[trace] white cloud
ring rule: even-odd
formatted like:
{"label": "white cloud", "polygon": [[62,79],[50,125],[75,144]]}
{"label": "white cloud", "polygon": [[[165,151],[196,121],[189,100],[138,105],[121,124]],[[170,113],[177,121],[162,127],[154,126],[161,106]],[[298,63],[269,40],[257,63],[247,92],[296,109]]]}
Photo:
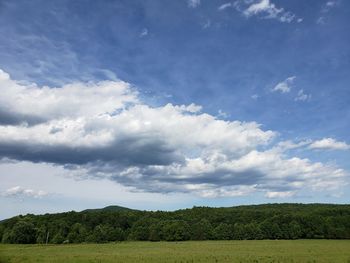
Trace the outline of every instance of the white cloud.
{"label": "white cloud", "polygon": [[228,8],[233,6],[233,4],[229,2],[230,3],[225,3],[219,6],[218,9],[220,11],[222,11]]}
{"label": "white cloud", "polygon": [[235,4],[236,9],[241,12],[247,17],[250,17],[254,15],[263,15],[263,18],[270,19],[276,19],[282,22],[290,23],[291,22],[298,19],[295,14],[292,13],[288,11],[285,11],[282,7],[280,8],[276,7],[276,5],[268,0],[258,0],[254,1],[250,0],[242,0],[240,1],[236,1]]}
{"label": "white cloud", "polygon": [[325,19],[326,18],[322,16],[320,17],[316,20],[316,23],[320,25],[324,25],[326,23]]}
{"label": "white cloud", "polygon": [[[168,104],[157,107],[150,106],[140,100],[136,91],[127,83],[120,81],[113,81],[94,83],[76,83],[57,88],[41,87],[21,84],[11,79],[4,71],[0,75],[1,105],[6,105],[0,108],[0,158],[5,158],[38,163],[51,163],[75,172],[76,176],[84,178],[102,178],[114,181],[138,191],[165,193],[172,192],[194,193],[204,197],[235,196],[245,195],[257,192],[296,192],[304,188],[316,190],[323,189],[335,189],[343,185],[347,173],[340,168],[296,157],[290,158],[273,143],[277,136],[276,132],[262,129],[260,125],[254,122],[225,121],[215,116],[202,112],[202,107],[194,104],[186,105],[178,105]],[[293,81],[294,77],[289,77],[286,82]]]}
{"label": "white cloud", "polygon": [[19,198],[40,198],[44,197],[48,195],[48,193],[42,190],[40,190],[26,189],[20,186],[16,186],[5,190],[2,194],[2,196],[8,197]]}
{"label": "white cloud", "polygon": [[308,140],[304,140],[297,142],[289,141],[291,140],[283,141],[279,142],[273,149],[279,152],[284,152],[289,150],[298,148],[311,149],[317,149],[322,150],[320,149],[329,150],[346,150],[350,149],[350,145],[345,142],[340,142],[332,138],[324,138],[319,140],[313,141],[309,139]]}
{"label": "white cloud", "polygon": [[73,118],[85,116],[96,116],[107,113],[111,114],[117,110],[121,110],[126,107],[131,103],[137,103],[137,92],[132,89],[130,85],[122,81],[104,81],[97,84],[93,83],[77,83],[69,84],[59,88],[39,87],[34,84],[28,85],[23,85],[15,81],[11,80],[8,74],[0,70],[0,91],[2,95],[0,97],[0,114],[7,117],[8,121],[28,123],[35,122],[42,122],[47,120]]}
{"label": "white cloud", "polygon": [[321,12],[323,13],[327,13],[333,8],[339,5],[340,4],[339,1],[333,0],[331,1],[327,1],[322,7]]}
{"label": "white cloud", "polygon": [[337,3],[337,1],[329,1],[326,3],[326,7],[327,6],[331,7],[336,5]]}
{"label": "white cloud", "polygon": [[296,142],[290,141],[292,140],[288,140],[286,141],[282,141],[277,144],[274,148],[274,149],[278,151],[283,152],[294,149],[301,148],[307,146],[313,142],[310,140],[304,140]]}
{"label": "white cloud", "polygon": [[293,76],[289,77],[283,81],[277,84],[272,90],[273,92],[277,92],[278,91],[282,93],[287,93],[291,91],[293,83],[296,77],[297,76]]}
{"label": "white cloud", "polygon": [[291,197],[296,194],[294,193],[296,192],[291,191],[288,191],[284,192],[268,192],[264,195],[268,198],[282,198]]}
{"label": "white cloud", "polygon": [[206,29],[210,27],[211,25],[211,21],[208,19],[202,26],[203,29]]}
{"label": "white cloud", "polygon": [[199,185],[193,185],[189,184],[191,185],[185,185],[185,188],[189,190],[189,191],[193,191],[195,192],[200,196],[208,198],[227,197],[235,197],[246,196],[255,192],[256,192],[256,188],[255,190],[256,185],[248,186],[223,186],[219,188],[214,185],[207,184]]}
{"label": "white cloud", "polygon": [[198,7],[201,3],[201,0],[188,0],[188,5],[190,8],[194,8]]}
{"label": "white cloud", "polygon": [[139,36],[142,38],[142,37],[146,37],[148,34],[148,29],[146,28],[144,28],[141,32]]}
{"label": "white cloud", "polygon": [[305,94],[302,88],[301,90],[299,90],[296,99],[295,97],[295,101],[306,101],[311,99],[311,95],[309,94]]}
{"label": "white cloud", "polygon": [[220,118],[226,119],[227,118],[230,116],[229,114],[220,109],[218,111],[218,115],[216,115]]}
{"label": "white cloud", "polygon": [[185,112],[195,113],[199,113],[202,109],[202,106],[194,104],[195,103],[191,103],[191,104],[187,106],[183,105],[179,106],[175,106],[175,108]]}
{"label": "white cloud", "polygon": [[345,142],[339,142],[332,138],[325,138],[320,140],[312,142],[309,146],[310,149],[329,150],[348,150],[350,149],[350,145]]}
{"label": "white cloud", "polygon": [[202,28],[205,29],[206,29],[210,27],[211,27],[211,22],[209,19],[204,23],[202,24]]}
{"label": "white cloud", "polygon": [[268,0],[261,0],[259,1],[254,3],[249,6],[244,12],[245,15],[248,16],[255,15],[262,12],[266,12],[270,14],[268,15],[275,16],[283,11],[283,9],[279,8],[281,9],[276,8],[276,6]]}
{"label": "white cloud", "polygon": [[334,0],[330,1],[328,1],[324,4],[323,5],[320,12],[321,14],[321,16],[317,18],[316,23],[317,24],[321,25],[325,25],[326,24],[329,17],[329,15],[328,13],[333,9],[339,5],[340,5],[340,1]]}
{"label": "white cloud", "polygon": [[256,100],[260,97],[256,94],[254,94],[250,97],[254,100]]}

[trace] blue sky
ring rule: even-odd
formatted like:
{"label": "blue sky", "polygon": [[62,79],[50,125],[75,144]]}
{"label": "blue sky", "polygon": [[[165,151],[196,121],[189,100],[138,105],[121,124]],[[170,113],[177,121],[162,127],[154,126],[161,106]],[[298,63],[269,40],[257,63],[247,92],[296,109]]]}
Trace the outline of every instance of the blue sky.
{"label": "blue sky", "polygon": [[[0,175],[2,179],[0,204],[6,211],[2,217],[29,212],[61,211],[114,204],[146,209],[171,209],[203,205],[215,206],[270,202],[328,202],[345,203],[350,201],[347,184],[350,168],[350,33],[350,2],[342,0],[314,1],[253,0],[223,1],[153,1],[0,1],[0,66],[3,81],[0,120],[2,130]],[[81,120],[85,121],[84,135],[93,130],[89,137],[106,132],[95,140],[102,148],[92,150],[85,140],[75,145],[76,133],[63,134],[62,129],[75,129]],[[150,123],[152,127],[135,131],[124,123]],[[110,120],[98,124],[92,117],[107,112]],[[181,141],[178,137],[192,132],[198,135]],[[32,134],[42,134],[35,143],[30,141]],[[282,164],[272,168],[274,162],[268,158],[277,158]],[[172,120],[173,115],[175,125],[161,122],[162,118]],[[296,166],[305,169],[296,176]],[[115,107],[105,103],[111,97]],[[118,88],[116,94],[108,85]],[[322,186],[331,191],[325,193]],[[92,110],[88,104],[95,103]],[[84,91],[90,86],[91,92]]]}

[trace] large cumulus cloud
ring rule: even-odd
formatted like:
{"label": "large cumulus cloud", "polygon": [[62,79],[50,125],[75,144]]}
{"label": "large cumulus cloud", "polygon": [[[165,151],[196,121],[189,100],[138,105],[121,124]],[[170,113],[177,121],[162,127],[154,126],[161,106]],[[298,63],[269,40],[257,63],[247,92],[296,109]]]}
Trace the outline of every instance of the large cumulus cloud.
{"label": "large cumulus cloud", "polygon": [[206,197],[246,195],[258,191],[265,193],[266,197],[285,197],[293,195],[300,189],[309,188],[314,190],[323,189],[336,189],[345,182],[346,172],[337,167],[295,157],[288,157],[280,147],[275,145],[277,138],[277,132],[262,129],[260,125],[254,122],[226,121],[202,112],[198,105],[175,105],[169,104],[159,107],[152,107],[141,101],[136,90],[127,83],[120,81],[107,81],[96,83],[75,83],[58,88],[40,87],[34,84],[25,84],[12,80],[6,72],[0,72],[0,157],[35,162],[46,162],[64,166],[68,169],[78,169],[84,176],[103,178],[108,178],[139,191],[160,192],[192,192]]}

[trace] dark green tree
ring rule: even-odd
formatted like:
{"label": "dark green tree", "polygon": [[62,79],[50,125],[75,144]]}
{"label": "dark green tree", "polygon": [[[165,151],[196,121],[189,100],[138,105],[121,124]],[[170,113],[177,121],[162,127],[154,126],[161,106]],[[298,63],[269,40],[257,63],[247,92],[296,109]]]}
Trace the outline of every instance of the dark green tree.
{"label": "dark green tree", "polygon": [[212,239],[213,237],[213,228],[209,221],[207,219],[203,219],[193,225],[191,230],[192,234],[191,236],[193,240],[205,240]]}
{"label": "dark green tree", "polygon": [[159,241],[161,240],[162,230],[162,224],[158,223],[155,223],[151,225],[149,231],[149,240],[152,241]]}
{"label": "dark green tree", "polygon": [[122,228],[118,227],[114,227],[109,235],[109,240],[112,241],[121,241],[125,240],[125,234]]}
{"label": "dark green tree", "polygon": [[65,240],[65,239],[61,233],[59,232],[56,234],[55,234],[51,241],[53,244],[62,244]]}
{"label": "dark green tree", "polygon": [[296,239],[300,238],[302,234],[302,230],[299,224],[294,220],[293,221],[289,223],[289,239]]}
{"label": "dark green tree", "polygon": [[242,240],[246,238],[245,229],[244,230],[244,225],[239,223],[235,223],[234,225],[233,232],[233,239],[238,240]]}
{"label": "dark green tree", "polygon": [[112,227],[105,225],[97,225],[94,229],[92,233],[87,237],[87,241],[97,243],[101,243],[105,242],[110,241],[110,234],[113,229]]}
{"label": "dark green tree", "polygon": [[12,235],[12,230],[10,229],[5,229],[3,233],[1,242],[4,243],[13,243],[12,240],[13,240]]}
{"label": "dark green tree", "polygon": [[44,226],[40,226],[40,227],[36,229],[36,243],[41,244],[46,243],[47,233],[46,227]]}
{"label": "dark green tree", "polygon": [[233,227],[230,225],[225,223],[221,223],[214,229],[213,234],[214,239],[221,240],[228,240],[233,238]]}
{"label": "dark green tree", "polygon": [[22,219],[24,220],[19,220],[13,227],[10,233],[9,234],[9,239],[10,243],[27,244],[35,243],[36,241],[36,230],[34,225],[30,220]]}
{"label": "dark green tree", "polygon": [[149,232],[150,220],[145,218],[142,218],[136,222],[132,227],[130,230],[130,232],[128,238],[131,240],[139,240],[143,241],[148,240],[149,236]]}
{"label": "dark green tree", "polygon": [[87,232],[86,228],[80,223],[75,223],[72,227],[67,237],[67,240],[71,243],[79,243],[84,242],[86,238],[88,233]]}
{"label": "dark green tree", "polygon": [[189,226],[185,221],[181,220],[171,220],[173,221],[168,221],[163,225],[162,232],[163,238],[167,241],[181,241],[188,240],[190,237],[190,230]]}
{"label": "dark green tree", "polygon": [[257,223],[253,222],[245,225],[243,225],[243,230],[244,234],[243,235],[244,239],[250,240],[254,240],[254,239],[258,240],[263,239],[263,233],[260,228],[260,227]]}

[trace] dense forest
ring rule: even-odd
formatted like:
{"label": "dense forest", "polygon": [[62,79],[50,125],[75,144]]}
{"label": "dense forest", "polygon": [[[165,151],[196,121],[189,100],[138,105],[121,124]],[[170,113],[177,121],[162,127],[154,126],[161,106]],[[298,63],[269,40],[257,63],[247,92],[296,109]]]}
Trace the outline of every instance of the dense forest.
{"label": "dense forest", "polygon": [[171,212],[159,211],[142,211],[113,206],[102,209],[87,210],[80,212],[70,212],[53,214],[37,215],[30,214],[17,216],[0,222],[0,238],[3,243],[70,243],[93,242],[97,243],[127,240],[171,241],[200,240],[287,239],[350,239],[350,205],[310,204],[267,204],[263,205],[240,206],[225,208],[195,207]]}

